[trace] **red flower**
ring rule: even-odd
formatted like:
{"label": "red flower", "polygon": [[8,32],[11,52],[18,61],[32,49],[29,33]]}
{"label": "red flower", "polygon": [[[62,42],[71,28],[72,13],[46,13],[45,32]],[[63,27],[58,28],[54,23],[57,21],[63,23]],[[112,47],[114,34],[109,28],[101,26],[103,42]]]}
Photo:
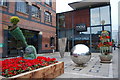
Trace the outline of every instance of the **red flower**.
{"label": "red flower", "polygon": [[3,77],[5,74],[6,73],[2,73]]}
{"label": "red flower", "polygon": [[101,43],[99,43],[98,46],[99,47],[103,46],[103,44]]}
{"label": "red flower", "polygon": [[57,58],[52,58],[51,61],[55,61],[56,59]]}
{"label": "red flower", "polygon": [[112,42],[107,43],[111,46],[112,46]]}
{"label": "red flower", "polygon": [[110,36],[106,36],[107,39],[110,39]]}
{"label": "red flower", "polygon": [[8,74],[12,75],[13,73],[12,72],[8,72]]}
{"label": "red flower", "polygon": [[15,70],[15,69],[11,67],[12,68],[9,68],[10,71]]}
{"label": "red flower", "polygon": [[[50,64],[56,63],[57,62],[55,58],[48,58],[50,57],[47,58],[42,56],[38,56],[37,58],[32,60],[24,59],[21,57],[14,58],[10,59],[8,59],[1,61],[2,65],[2,69],[1,67],[2,71],[2,75],[6,77],[10,77],[14,75],[16,75],[23,72],[30,70],[33,70],[44,66],[48,66]],[[6,73],[7,72],[9,73]]]}
{"label": "red flower", "polygon": [[100,36],[100,40],[104,39],[102,38],[104,37]]}

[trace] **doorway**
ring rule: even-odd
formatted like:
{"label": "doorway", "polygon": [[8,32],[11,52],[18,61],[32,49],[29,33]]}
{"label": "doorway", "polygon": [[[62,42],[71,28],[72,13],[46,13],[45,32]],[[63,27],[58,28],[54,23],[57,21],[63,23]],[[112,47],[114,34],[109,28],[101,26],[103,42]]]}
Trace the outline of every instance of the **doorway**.
{"label": "doorway", "polygon": [[[8,41],[7,39],[8,45],[8,51],[7,56],[9,57],[20,56],[21,54],[21,50],[24,50],[26,48],[22,46],[21,47],[21,42],[16,40],[15,39],[8,31]],[[38,44],[39,40],[38,42],[38,31],[27,30],[25,29],[21,29],[23,33],[23,34],[25,37],[28,44],[28,45],[32,45],[36,48],[37,54],[38,52],[38,46],[39,48]]]}

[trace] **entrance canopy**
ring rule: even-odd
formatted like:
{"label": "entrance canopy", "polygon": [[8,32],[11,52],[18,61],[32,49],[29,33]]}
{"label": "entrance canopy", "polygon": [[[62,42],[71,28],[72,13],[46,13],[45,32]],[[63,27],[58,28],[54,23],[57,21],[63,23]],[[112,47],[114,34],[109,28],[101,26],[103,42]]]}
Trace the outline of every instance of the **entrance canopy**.
{"label": "entrance canopy", "polygon": [[83,1],[71,3],[67,4],[75,10],[80,8],[91,7],[95,5],[98,5],[103,4],[101,5],[106,4],[110,4],[110,0],[83,0]]}

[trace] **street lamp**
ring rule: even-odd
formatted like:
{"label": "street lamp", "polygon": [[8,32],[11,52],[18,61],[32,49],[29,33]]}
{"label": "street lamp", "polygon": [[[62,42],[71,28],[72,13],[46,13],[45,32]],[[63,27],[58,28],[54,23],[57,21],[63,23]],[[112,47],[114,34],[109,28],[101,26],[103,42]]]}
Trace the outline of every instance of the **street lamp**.
{"label": "street lamp", "polygon": [[104,31],[104,28],[105,20],[103,20],[101,21],[102,25],[102,31]]}

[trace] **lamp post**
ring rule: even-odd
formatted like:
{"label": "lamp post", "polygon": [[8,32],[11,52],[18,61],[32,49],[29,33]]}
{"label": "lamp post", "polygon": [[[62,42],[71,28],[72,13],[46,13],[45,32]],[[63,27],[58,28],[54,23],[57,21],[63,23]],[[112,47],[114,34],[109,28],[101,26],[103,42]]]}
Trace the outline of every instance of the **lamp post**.
{"label": "lamp post", "polygon": [[101,21],[102,25],[102,31],[104,31],[104,28],[105,20],[103,20]]}
{"label": "lamp post", "polygon": [[72,13],[72,47],[74,47],[74,13]]}

